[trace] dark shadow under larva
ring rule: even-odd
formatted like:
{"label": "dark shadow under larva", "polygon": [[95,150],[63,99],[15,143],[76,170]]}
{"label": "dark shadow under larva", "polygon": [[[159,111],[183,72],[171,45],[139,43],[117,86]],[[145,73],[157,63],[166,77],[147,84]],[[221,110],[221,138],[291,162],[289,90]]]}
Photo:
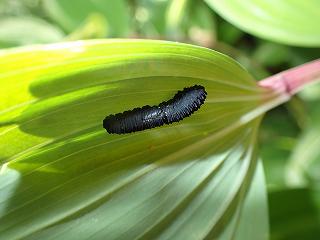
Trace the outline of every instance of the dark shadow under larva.
{"label": "dark shadow under larva", "polygon": [[168,101],[164,101],[157,106],[145,106],[113,115],[110,115],[105,118],[103,122],[103,126],[107,131],[109,133],[122,134],[145,130],[179,121],[186,117],[190,116],[193,112],[197,111],[204,102],[207,94],[204,87],[199,85],[193,85],[195,86],[185,88],[181,91],[178,91],[173,98]]}

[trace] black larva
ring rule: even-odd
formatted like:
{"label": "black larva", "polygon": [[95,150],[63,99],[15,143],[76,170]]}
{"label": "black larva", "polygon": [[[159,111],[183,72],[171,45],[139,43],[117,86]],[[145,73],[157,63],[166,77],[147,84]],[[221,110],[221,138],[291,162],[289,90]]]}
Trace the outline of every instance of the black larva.
{"label": "black larva", "polygon": [[190,116],[193,112],[197,111],[204,102],[207,94],[204,87],[199,85],[196,85],[191,87],[187,87],[182,90],[177,92],[171,100],[160,103],[159,106],[145,106],[113,115],[110,115],[105,118],[103,122],[103,127],[110,133],[122,134],[145,130],[179,121],[186,117]]}

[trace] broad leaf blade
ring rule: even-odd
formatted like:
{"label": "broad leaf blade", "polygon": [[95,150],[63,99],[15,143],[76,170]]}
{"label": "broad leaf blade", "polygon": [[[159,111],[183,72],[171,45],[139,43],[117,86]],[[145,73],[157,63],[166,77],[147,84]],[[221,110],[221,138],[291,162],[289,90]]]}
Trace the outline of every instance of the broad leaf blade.
{"label": "broad leaf blade", "polygon": [[250,1],[246,0],[242,1],[238,0],[205,0],[209,5],[217,11],[220,15],[233,24],[243,30],[250,33],[263,38],[286,44],[298,46],[320,46],[320,29],[318,25],[320,18],[319,12],[320,6],[320,2],[317,0],[302,1],[298,0],[282,1],[272,0],[266,1],[262,0]]}
{"label": "broad leaf blade", "polygon": [[[243,229],[241,212],[249,207],[244,204],[256,166],[256,156],[255,143],[260,117],[275,96],[257,87],[246,71],[228,57],[207,49],[183,44],[157,41],[137,41],[113,40],[79,42],[24,48],[2,52],[1,70],[0,81],[3,86],[0,92],[5,101],[1,103],[0,118],[0,157],[5,163],[1,170],[0,192],[3,197],[0,203],[0,239],[26,238],[31,239],[70,239],[76,235],[79,239],[101,239],[108,235],[108,239],[173,239],[198,239],[214,237],[223,239]],[[178,89],[200,83],[207,89],[208,97],[203,107],[195,114],[179,123],[129,135],[108,135],[101,125],[105,115],[148,104],[153,105],[170,98]],[[266,211],[261,211],[258,218],[266,219]],[[256,232],[257,236],[267,236],[266,232]],[[259,224],[265,229],[266,221],[262,220]]]}

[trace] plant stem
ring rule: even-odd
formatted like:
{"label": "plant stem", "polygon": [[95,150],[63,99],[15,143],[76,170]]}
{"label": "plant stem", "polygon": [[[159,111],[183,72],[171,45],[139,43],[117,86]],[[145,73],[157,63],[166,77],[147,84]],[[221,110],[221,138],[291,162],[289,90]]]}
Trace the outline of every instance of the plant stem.
{"label": "plant stem", "polygon": [[276,92],[280,94],[284,94],[289,96],[293,95],[299,91],[308,84],[314,83],[320,80],[320,59],[316,60],[291,69],[284,71],[272,76],[262,80],[258,82],[259,86],[271,89]]}

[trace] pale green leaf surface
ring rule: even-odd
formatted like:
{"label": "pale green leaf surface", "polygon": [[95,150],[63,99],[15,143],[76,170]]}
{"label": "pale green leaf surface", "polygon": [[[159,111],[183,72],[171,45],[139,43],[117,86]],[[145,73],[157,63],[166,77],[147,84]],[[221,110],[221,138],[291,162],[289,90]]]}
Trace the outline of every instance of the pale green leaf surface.
{"label": "pale green leaf surface", "polygon": [[[267,218],[262,171],[255,172],[257,159],[255,144],[261,114],[275,104],[276,96],[258,87],[247,72],[230,58],[216,52],[204,48],[183,44],[158,41],[134,40],[97,40],[38,46],[2,51],[0,66],[1,97],[0,110],[0,158],[3,163],[0,174],[0,239],[74,239],[106,239],[163,239],[234,239],[236,234],[247,237],[248,227],[241,221],[253,221],[258,226],[254,232],[258,239],[267,239]],[[149,104],[154,105],[171,98],[178,89],[196,84],[204,85],[208,94],[206,102],[197,113],[179,123],[129,135],[109,135],[102,127],[102,121],[106,115]],[[260,192],[263,199],[253,198],[251,192]],[[250,184],[254,175],[258,183]]]}
{"label": "pale green leaf surface", "polygon": [[319,12],[320,6],[320,1],[316,0],[300,1],[302,0],[229,0],[205,0],[209,5],[223,17],[242,30],[263,38],[281,43],[298,46],[320,46],[320,25],[319,27],[320,16]]}
{"label": "pale green leaf surface", "polygon": [[[263,200],[267,198],[267,193],[266,188],[262,188],[260,187],[266,184],[264,176],[263,167],[260,161],[252,181],[252,185],[246,197],[244,204],[244,209],[241,213],[241,217],[239,222],[238,229],[233,235],[233,239],[268,239],[269,233],[269,223],[268,218],[262,218],[260,217],[268,215],[268,206],[267,201]],[[255,225],[254,229],[252,226],[253,223],[259,223]]]}

